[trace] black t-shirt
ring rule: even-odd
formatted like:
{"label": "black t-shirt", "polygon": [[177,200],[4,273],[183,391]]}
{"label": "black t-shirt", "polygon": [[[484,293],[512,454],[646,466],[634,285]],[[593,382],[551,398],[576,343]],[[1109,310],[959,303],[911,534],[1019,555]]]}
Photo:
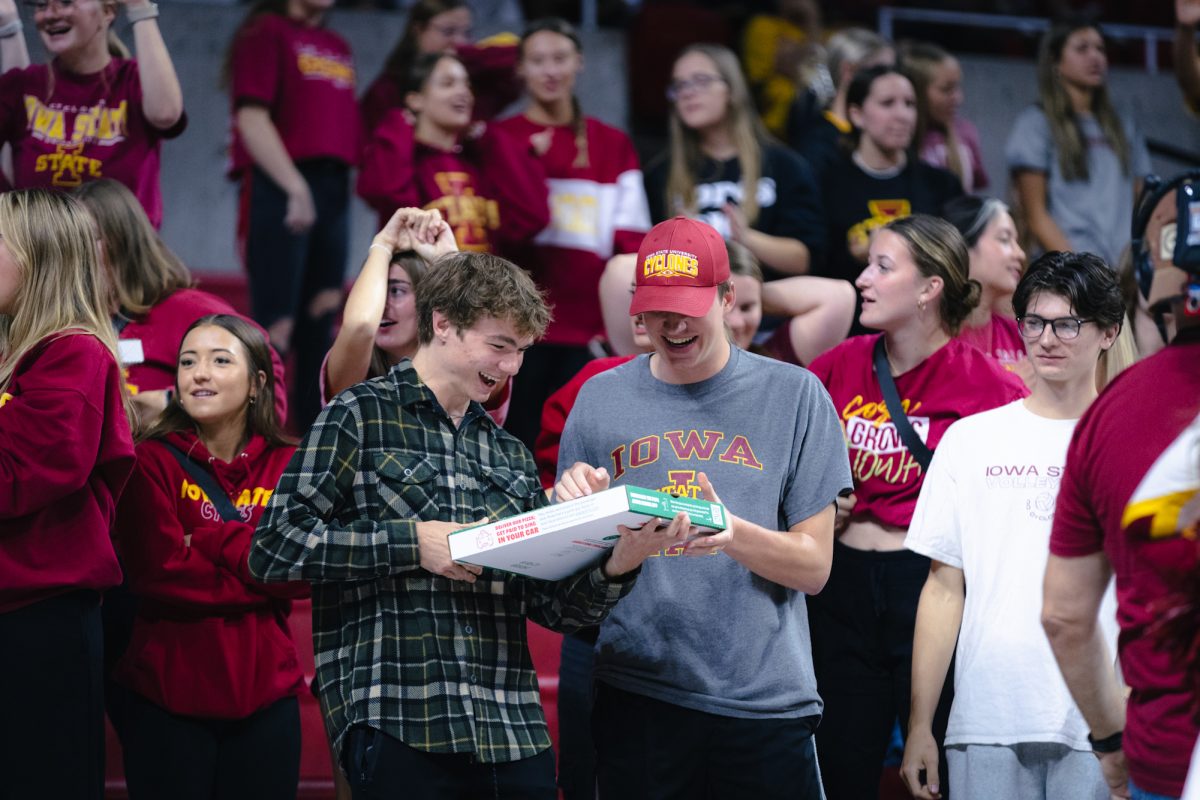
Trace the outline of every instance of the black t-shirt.
{"label": "black t-shirt", "polygon": [[801,110],[798,110],[789,118],[787,140],[791,148],[808,162],[819,186],[823,183],[825,173],[847,152],[848,145],[843,144],[846,136],[824,113],[806,114]]}
{"label": "black t-shirt", "polygon": [[831,164],[822,181],[822,193],[826,211],[828,248],[825,263],[814,265],[814,274],[853,281],[866,264],[851,254],[850,241],[859,241],[865,244],[871,232],[892,220],[915,213],[939,214],[947,201],[964,193],[958,178],[949,172],[910,158],[903,170],[893,177],[879,178],[866,173],[846,154]]}
{"label": "black t-shirt", "polygon": [[[757,194],[759,212],[752,228],[765,234],[797,239],[808,247],[813,265],[824,259],[826,224],[817,183],[808,165],[802,158],[780,145],[766,142],[763,146],[762,175],[759,180]],[[722,209],[726,202],[739,206],[743,195],[740,163],[737,158],[721,161],[705,158],[700,165],[696,190],[697,218],[710,224],[724,237],[729,238],[731,231]],[[653,222],[660,222],[677,212],[669,208],[665,194],[670,158],[664,153],[652,161],[645,171],[645,183]],[[763,269],[768,280],[782,275],[764,264]]]}

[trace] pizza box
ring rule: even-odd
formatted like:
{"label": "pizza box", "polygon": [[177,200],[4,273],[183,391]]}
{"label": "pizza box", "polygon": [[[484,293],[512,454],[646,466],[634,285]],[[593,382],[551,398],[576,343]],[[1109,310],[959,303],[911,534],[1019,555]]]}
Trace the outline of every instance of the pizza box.
{"label": "pizza box", "polygon": [[671,519],[681,511],[687,513],[692,523],[704,533],[714,533],[724,530],[727,524],[727,513],[722,505],[701,499],[681,498],[662,492],[627,485],[613,488],[486,524],[456,531],[448,535],[451,558],[456,561],[546,580],[559,580],[579,572],[597,562],[618,540],[617,526],[638,527],[654,518]]}

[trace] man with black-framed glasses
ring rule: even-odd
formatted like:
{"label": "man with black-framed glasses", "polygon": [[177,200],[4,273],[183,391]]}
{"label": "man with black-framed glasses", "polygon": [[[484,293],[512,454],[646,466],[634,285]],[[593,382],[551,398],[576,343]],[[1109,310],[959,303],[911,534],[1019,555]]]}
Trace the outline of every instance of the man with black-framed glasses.
{"label": "man with black-framed glasses", "polygon": [[[951,797],[984,800],[1017,797],[1028,800],[1104,800],[1108,789],[1087,739],[1088,728],[1073,703],[1040,627],[1042,577],[1057,492],[1071,436],[1079,417],[1097,396],[1097,374],[1123,323],[1124,303],[1113,271],[1092,254],[1050,253],[1033,262],[1012,296],[1034,379],[1029,397],[955,422],[942,437],[926,476],[905,546],[933,560],[917,611],[912,664],[912,704],[902,775],[915,798],[939,798],[946,787],[938,786],[938,749],[931,724],[952,657],[955,653],[954,698],[945,739]],[[1106,642],[1115,644],[1114,602],[1109,591]]]}

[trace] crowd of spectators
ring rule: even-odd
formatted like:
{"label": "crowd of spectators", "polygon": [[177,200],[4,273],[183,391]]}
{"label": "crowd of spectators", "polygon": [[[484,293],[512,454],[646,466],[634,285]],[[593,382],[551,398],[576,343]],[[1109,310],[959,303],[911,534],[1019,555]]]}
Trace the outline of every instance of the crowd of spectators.
{"label": "crowd of spectators", "polygon": [[[1196,731],[1195,649],[1154,618],[1186,615],[1197,568],[1200,222],[1185,195],[1159,193],[1138,121],[1110,97],[1104,25],[1087,18],[1056,22],[1041,39],[1029,102],[1006,131],[981,131],[963,116],[964,72],[941,45],[830,24],[817,0],[783,0],[747,21],[740,49],[698,40],[671,54],[663,150],[642,164],[629,133],[592,117],[576,86],[588,58],[575,27],[555,16],[477,42],[467,0],[415,0],[381,73],[364,87],[349,43],[327,25],[335,0],[257,0],[244,15],[217,70],[230,98],[229,178],[239,185],[238,239],[252,302],[248,318],[202,288],[157,233],[165,215],[187,213],[158,188],[162,149],[189,146],[184,96],[150,0],[32,0],[32,20],[50,61],[32,65],[14,0],[0,0],[0,141],[7,149],[0,206],[0,634],[0,702],[22,726],[0,723],[0,779],[15,796],[100,797],[105,710],[121,740],[130,797],[295,798],[300,748],[298,695],[318,695],[342,798],[399,790],[436,798],[494,781],[500,796],[554,796],[554,769],[529,663],[524,617],[564,630],[559,788],[569,798],[690,795],[874,797],[894,734],[911,737],[901,772],[914,797],[1182,797]],[[696,540],[685,518],[622,533],[596,568],[549,585],[450,561],[444,537],[462,526],[633,483],[727,505],[728,530]],[[1187,105],[1200,107],[1199,2],[1177,0],[1176,66]],[[347,295],[343,290],[354,193],[378,213],[377,231]],[[317,678],[307,687],[286,619],[292,600],[312,595]],[[1136,420],[1139,435],[1122,462],[1117,417]],[[984,170],[984,144],[1003,149],[1008,175]],[[1126,704],[1111,666],[1115,647],[1129,692]],[[132,50],[114,32],[123,16]]]}

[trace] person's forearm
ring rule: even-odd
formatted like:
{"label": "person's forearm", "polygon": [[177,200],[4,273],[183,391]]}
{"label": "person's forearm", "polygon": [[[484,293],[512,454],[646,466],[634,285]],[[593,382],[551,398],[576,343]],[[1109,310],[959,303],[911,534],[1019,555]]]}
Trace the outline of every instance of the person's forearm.
{"label": "person's forearm", "polygon": [[265,172],[286,194],[296,194],[305,190],[308,185],[290,157],[276,127],[272,121],[266,108],[259,106],[242,106],[236,113],[237,126],[247,151],[257,166]]}
{"label": "person's forearm", "polygon": [[[183,113],[183,100],[181,87],[172,61],[165,45],[157,18],[148,18],[132,24],[135,50],[142,93],[142,106],[144,117],[157,129],[168,129],[177,123]],[[125,6],[128,13],[151,5],[147,0],[143,2],[131,2]]]}
{"label": "person's forearm", "polygon": [[1116,677],[1112,658],[1104,641],[1099,625],[1093,620],[1088,623],[1070,622],[1057,622],[1052,619],[1044,619],[1043,625],[1067,687],[1094,735],[1101,738],[1124,729],[1125,721],[1125,705]]}
{"label": "person's forearm", "polygon": [[747,229],[740,242],[747,247],[761,263],[778,271],[792,275],[802,275],[808,272],[810,264],[810,254],[806,245],[797,239],[771,235],[752,229]]}
{"label": "person's forearm", "polygon": [[818,594],[828,580],[832,558],[834,507],[831,503],[828,508],[813,517],[804,524],[788,531],[773,531],[743,519],[735,518],[736,529],[732,540],[724,552],[761,577],[789,588],[809,594]]}
{"label": "person's forearm", "polygon": [[1073,246],[1054,220],[1048,213],[1042,213],[1030,216],[1029,226],[1036,242],[1046,251],[1071,251]]}
{"label": "person's forearm", "polygon": [[366,378],[369,370],[373,345],[385,308],[387,293],[387,280],[390,263],[389,250],[379,246],[371,246],[367,258],[347,298],[343,312],[343,322],[329,353],[326,366],[326,396],[331,397]]}
{"label": "person's forearm", "polygon": [[954,579],[947,580],[931,571],[921,593],[916,618],[913,648],[911,689],[910,730],[918,728],[931,729],[933,719],[953,655],[963,616],[964,596],[961,589],[962,573],[947,565],[936,565],[937,570],[953,570],[957,572],[957,592]]}
{"label": "person's forearm", "polygon": [[1195,39],[1195,28],[1190,25],[1176,24],[1173,50],[1176,78],[1187,103],[1194,108],[1200,107],[1200,58],[1197,54]]}
{"label": "person's forearm", "polygon": [[[0,72],[7,72],[8,70],[27,67],[30,63],[29,53],[23,31],[19,30],[0,39]],[[20,18],[14,7],[9,13],[0,14],[0,28],[20,22]]]}

